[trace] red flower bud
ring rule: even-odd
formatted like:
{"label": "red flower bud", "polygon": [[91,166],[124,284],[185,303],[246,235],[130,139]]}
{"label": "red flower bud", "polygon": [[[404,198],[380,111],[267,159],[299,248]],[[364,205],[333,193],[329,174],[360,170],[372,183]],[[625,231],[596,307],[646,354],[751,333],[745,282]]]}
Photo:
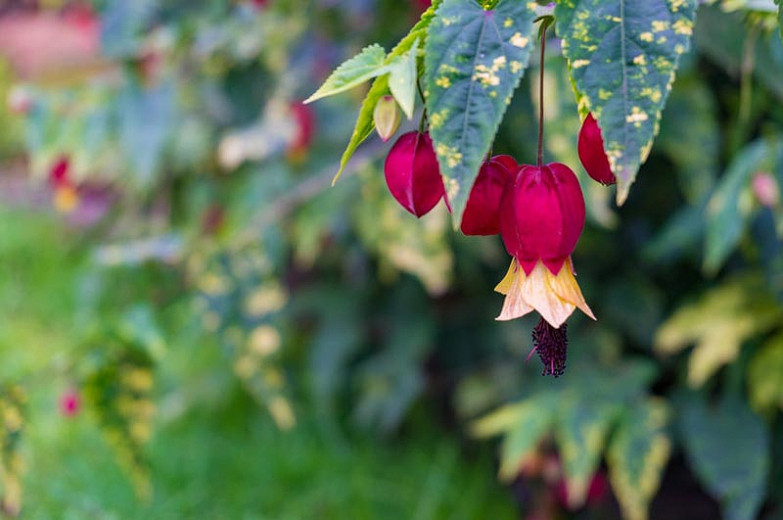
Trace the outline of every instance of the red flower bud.
{"label": "red flower bud", "polygon": [[394,198],[408,211],[419,218],[429,212],[445,194],[444,188],[432,142],[428,133],[410,132],[401,136],[392,147],[386,159],[384,168],[387,185]]}
{"label": "red flower bud", "polygon": [[608,159],[604,150],[604,142],[600,128],[590,112],[583,122],[578,139],[578,153],[583,166],[590,177],[602,184],[607,185],[616,184],[616,178],[610,167]]}
{"label": "red flower bud", "polygon": [[512,177],[515,176],[521,167],[521,166],[512,156],[508,155],[497,155],[493,157],[492,156],[491,161],[499,163],[505,166],[509,172]]}
{"label": "red flower bud", "polygon": [[74,389],[70,389],[61,395],[59,403],[60,411],[63,416],[72,417],[78,414],[81,406],[81,401],[78,392]]}
{"label": "red flower bud", "polygon": [[287,152],[289,158],[300,159],[306,155],[312,141],[316,125],[315,115],[311,107],[300,102],[295,102],[290,105],[292,116],[296,125],[296,132],[292,141],[289,145]]}
{"label": "red flower bud", "polygon": [[49,181],[54,187],[58,187],[71,184],[68,173],[69,167],[69,160],[65,157],[60,157],[51,168],[49,174]]}
{"label": "red flower bud", "polygon": [[551,273],[557,275],[566,260],[575,248],[585,223],[585,205],[580,185],[572,170],[560,163],[552,163],[540,167],[523,164],[513,181],[509,182],[504,190],[500,206],[500,230],[506,249],[519,263],[528,276],[540,259]]}
{"label": "red flower bud", "polygon": [[[510,170],[504,165],[509,162],[505,159],[494,158],[483,164],[470,193],[461,224],[461,231],[466,235],[494,235],[500,233],[499,222],[499,208],[502,194],[506,184],[518,168]],[[515,164],[513,158],[508,158]]]}

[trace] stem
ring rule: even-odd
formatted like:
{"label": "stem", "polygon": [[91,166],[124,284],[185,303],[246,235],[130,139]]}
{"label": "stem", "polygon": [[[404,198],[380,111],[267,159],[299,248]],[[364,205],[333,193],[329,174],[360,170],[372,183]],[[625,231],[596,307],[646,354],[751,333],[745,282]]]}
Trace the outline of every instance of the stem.
{"label": "stem", "polygon": [[539,85],[539,126],[538,141],[537,166],[541,167],[543,163],[543,146],[544,124],[544,64],[546,40],[546,33],[547,27],[546,23],[543,23],[541,34],[540,66]]}

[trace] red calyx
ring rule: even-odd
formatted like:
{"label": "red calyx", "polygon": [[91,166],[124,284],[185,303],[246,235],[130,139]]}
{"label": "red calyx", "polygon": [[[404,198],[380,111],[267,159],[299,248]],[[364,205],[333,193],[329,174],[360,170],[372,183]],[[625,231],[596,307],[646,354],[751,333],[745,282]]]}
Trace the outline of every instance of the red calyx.
{"label": "red calyx", "polygon": [[68,173],[69,165],[69,160],[65,157],[60,157],[57,161],[51,168],[49,174],[49,180],[52,186],[59,187],[71,184]]}
{"label": "red calyx", "polygon": [[592,114],[593,113],[589,113],[583,122],[580,131],[578,139],[578,153],[583,166],[590,177],[602,184],[607,185],[616,184],[616,178],[614,174],[611,170],[609,162],[604,150],[604,141],[602,135],[601,130]]}
{"label": "red calyx", "polygon": [[509,156],[497,156],[484,163],[481,168],[470,193],[461,224],[461,231],[466,235],[494,235],[500,233],[499,216],[499,207],[503,191],[510,178],[519,169],[514,159]]}
{"label": "red calyx", "polygon": [[519,261],[526,274],[530,274],[539,260],[554,274],[558,273],[575,248],[585,223],[585,206],[581,188],[574,172],[565,165],[558,163],[552,163],[539,167],[525,164],[503,191],[500,207],[500,230],[506,250]]}
{"label": "red calyx", "polygon": [[392,147],[386,159],[384,169],[387,186],[394,197],[407,211],[420,218],[431,210],[445,194],[444,188],[432,142],[428,133],[410,132],[401,136]]}
{"label": "red calyx", "polygon": [[60,396],[59,405],[60,411],[63,416],[70,417],[77,415],[81,407],[81,400],[78,392],[74,389],[70,389]]}
{"label": "red calyx", "polygon": [[301,154],[306,152],[311,144],[316,125],[315,116],[311,107],[300,102],[291,103],[291,109],[293,117],[297,126],[297,131],[293,141],[290,145],[288,150],[289,154]]}

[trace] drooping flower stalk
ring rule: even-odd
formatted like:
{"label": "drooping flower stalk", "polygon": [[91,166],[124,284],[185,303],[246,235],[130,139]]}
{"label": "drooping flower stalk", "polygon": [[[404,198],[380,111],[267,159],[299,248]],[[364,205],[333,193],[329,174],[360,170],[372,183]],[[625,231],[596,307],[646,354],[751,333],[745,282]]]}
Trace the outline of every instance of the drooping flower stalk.
{"label": "drooping flower stalk", "polygon": [[495,290],[507,296],[498,320],[515,319],[536,310],[542,317],[533,332],[534,348],[544,364],[544,375],[560,376],[565,368],[567,344],[565,321],[578,308],[591,318],[596,319],[586,302],[576,281],[571,258],[585,224],[585,205],[579,181],[571,169],[560,163],[543,164],[544,84],[546,20],[541,31],[541,56],[539,94],[540,98],[538,153],[536,166],[522,165],[503,190],[499,212],[500,231],[505,247],[513,258],[507,274]]}

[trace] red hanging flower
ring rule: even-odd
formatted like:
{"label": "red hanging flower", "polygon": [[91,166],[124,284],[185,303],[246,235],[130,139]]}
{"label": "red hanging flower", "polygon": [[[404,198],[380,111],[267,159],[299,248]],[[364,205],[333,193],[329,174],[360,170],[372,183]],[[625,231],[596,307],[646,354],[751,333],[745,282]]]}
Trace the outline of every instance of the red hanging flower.
{"label": "red hanging flower", "polygon": [[[536,310],[549,325],[557,330],[577,308],[595,319],[581,292],[575,278],[570,256],[575,248],[585,223],[585,206],[580,186],[574,173],[564,164],[552,163],[540,167],[528,165],[522,166],[513,181],[506,186],[500,204],[500,231],[506,248],[513,257],[508,273],[495,289],[507,296],[498,320],[510,320]],[[538,334],[545,339],[550,336],[542,333]]]}
{"label": "red hanging flower", "polygon": [[384,168],[387,186],[394,197],[407,211],[420,218],[431,210],[445,194],[444,188],[437,160],[429,133],[410,132],[401,136],[392,147],[386,159]]}
{"label": "red hanging flower", "polygon": [[616,184],[616,178],[611,169],[609,161],[604,150],[604,142],[600,128],[592,113],[589,113],[582,124],[578,139],[578,153],[582,164],[589,176],[598,182],[605,185]]}
{"label": "red hanging flower", "polygon": [[466,235],[494,235],[500,233],[499,216],[499,207],[504,188],[513,174],[517,171],[518,167],[507,168],[512,163],[516,166],[515,160],[509,156],[497,156],[484,163],[481,168],[470,193],[461,223],[461,231]]}

